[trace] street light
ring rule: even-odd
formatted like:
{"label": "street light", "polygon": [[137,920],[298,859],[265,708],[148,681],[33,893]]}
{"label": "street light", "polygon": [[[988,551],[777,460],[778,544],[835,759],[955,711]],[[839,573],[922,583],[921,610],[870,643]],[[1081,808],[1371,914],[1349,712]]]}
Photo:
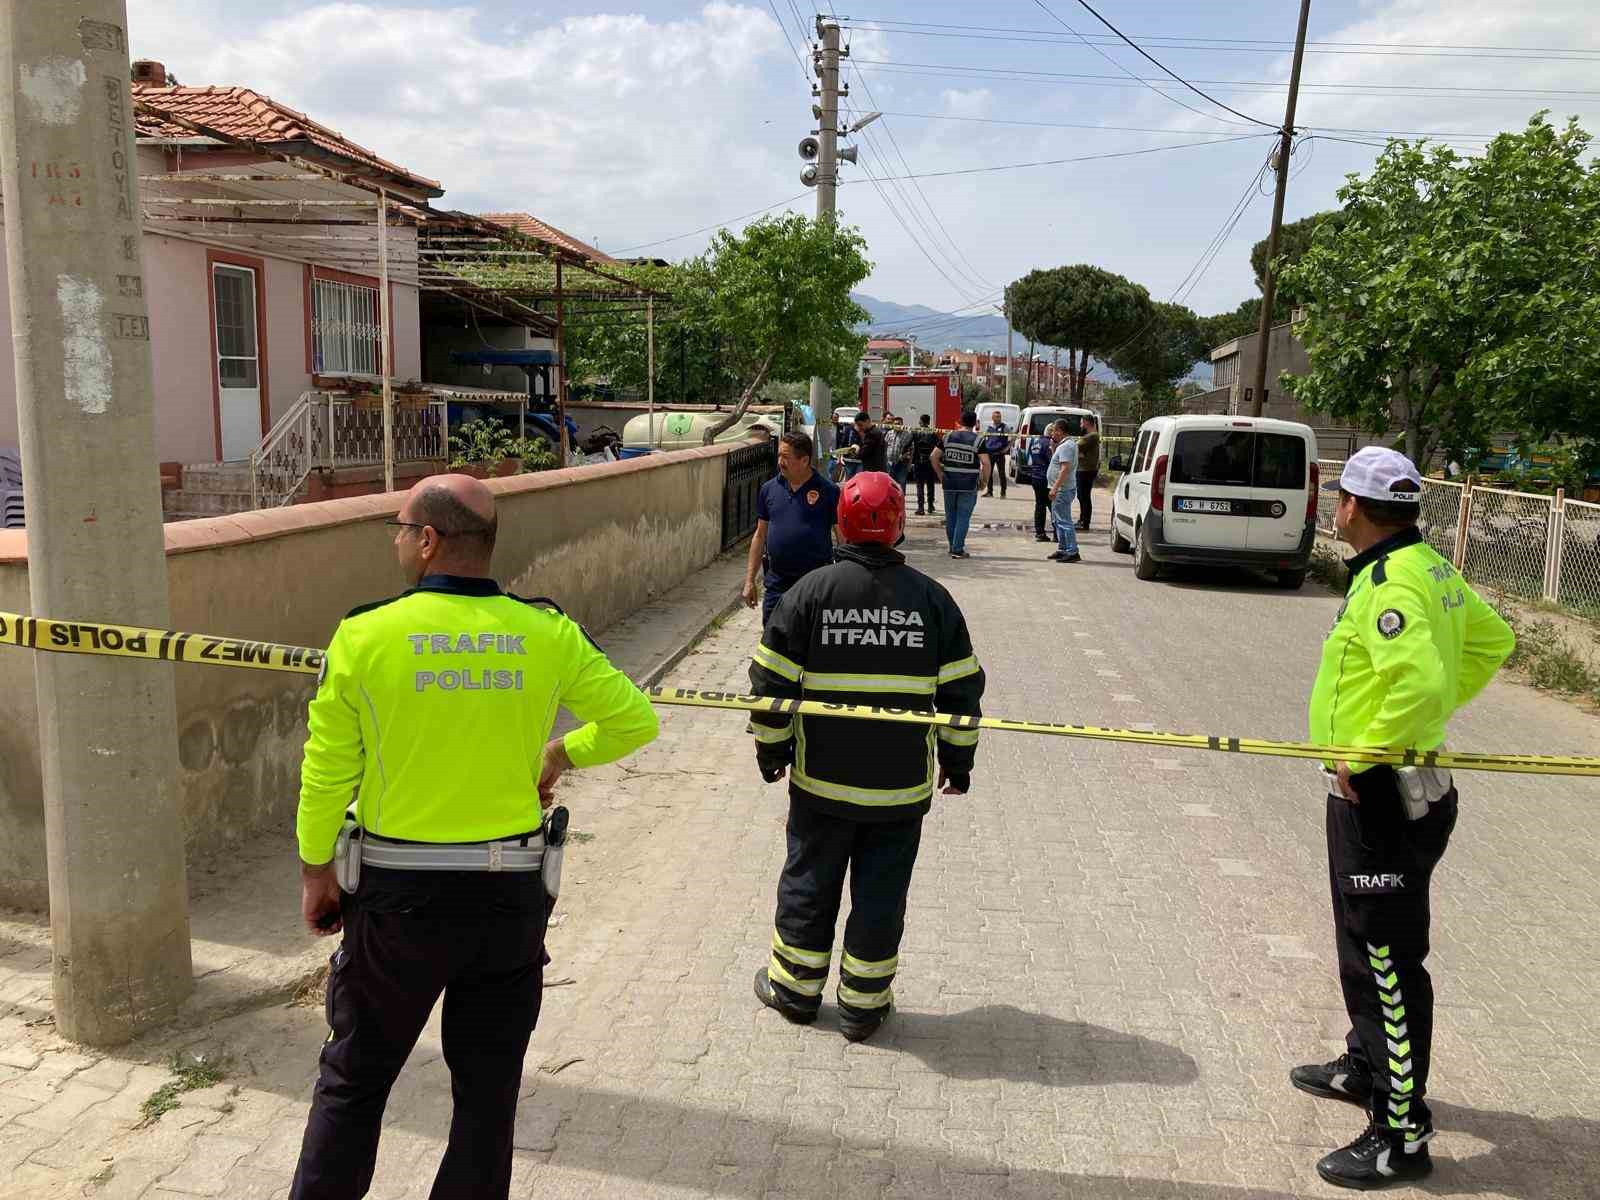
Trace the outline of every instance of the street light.
{"label": "street light", "polygon": [[863,116],[850,126],[846,133],[854,134],[881,117],[883,114],[879,111],[874,111]]}

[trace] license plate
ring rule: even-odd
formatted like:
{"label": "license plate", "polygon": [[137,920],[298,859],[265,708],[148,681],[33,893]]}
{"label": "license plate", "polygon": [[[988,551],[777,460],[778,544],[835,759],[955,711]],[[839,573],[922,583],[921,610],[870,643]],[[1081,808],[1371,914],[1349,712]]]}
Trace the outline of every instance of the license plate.
{"label": "license plate", "polygon": [[1234,501],[1227,499],[1208,499],[1183,497],[1174,499],[1175,509],[1181,512],[1229,515],[1234,515]]}

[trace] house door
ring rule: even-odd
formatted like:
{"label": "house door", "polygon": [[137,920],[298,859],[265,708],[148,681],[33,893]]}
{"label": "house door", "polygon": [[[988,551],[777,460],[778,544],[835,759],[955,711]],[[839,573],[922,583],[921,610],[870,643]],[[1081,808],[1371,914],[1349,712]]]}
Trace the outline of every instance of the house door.
{"label": "house door", "polygon": [[246,460],[259,445],[262,438],[260,371],[257,318],[256,270],[250,268],[216,263],[213,267],[213,286],[221,451],[223,461]]}

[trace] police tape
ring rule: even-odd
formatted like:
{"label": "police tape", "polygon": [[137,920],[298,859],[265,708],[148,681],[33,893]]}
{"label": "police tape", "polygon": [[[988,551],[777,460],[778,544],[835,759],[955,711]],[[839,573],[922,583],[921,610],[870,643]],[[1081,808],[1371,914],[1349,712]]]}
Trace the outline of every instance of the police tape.
{"label": "police tape", "polygon": [[[1527,774],[1600,778],[1600,757],[1503,754],[1347,747],[1213,735],[1127,729],[926,712],[888,706],[774,698],[725,691],[656,686],[644,690],[656,705],[715,709],[792,716],[840,718],[947,728],[962,732],[983,731],[1030,734],[1104,742],[1296,759]],[[97,655],[318,675],[325,659],[323,650],[269,642],[91,622],[63,620],[0,612],[0,644],[40,651]]]}

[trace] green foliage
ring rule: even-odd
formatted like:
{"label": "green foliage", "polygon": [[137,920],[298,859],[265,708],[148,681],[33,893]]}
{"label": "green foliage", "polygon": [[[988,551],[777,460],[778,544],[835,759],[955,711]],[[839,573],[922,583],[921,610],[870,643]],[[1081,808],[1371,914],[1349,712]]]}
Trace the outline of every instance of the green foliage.
{"label": "green foliage", "polygon": [[1600,276],[1595,250],[1600,231],[1600,170],[1587,161],[1590,137],[1572,121],[1558,131],[1540,113],[1521,132],[1499,135],[1480,158],[1462,159],[1447,147],[1392,141],[1366,179],[1352,176],[1340,191],[1345,222],[1319,225],[1303,258],[1284,272],[1285,285],[1309,307],[1300,335],[1311,359],[1311,373],[1282,383],[1311,409],[1379,433],[1399,426],[1407,452],[1420,461],[1439,448],[1458,458],[1495,428],[1515,429],[1532,440],[1590,433],[1600,425]]}
{"label": "green foliage", "polygon": [[[1006,288],[1006,308],[1016,329],[1033,342],[1062,348],[1082,356],[1080,370],[1086,371],[1090,357],[1104,357],[1135,335],[1152,315],[1152,304],[1148,292],[1141,286],[1111,272],[1086,264],[1032,271]],[[1073,381],[1071,400],[1076,404],[1082,403],[1083,379],[1077,376]]]}
{"label": "green foliage", "polygon": [[[1262,300],[1257,296],[1244,301],[1233,311],[1200,319],[1202,336],[1209,350],[1236,339],[1258,333]],[[1280,324],[1290,320],[1292,308],[1281,290],[1275,295],[1272,324]]]}
{"label": "green foliage", "polygon": [[969,377],[962,377],[960,381],[961,399],[963,410],[973,410],[978,404],[991,402],[996,398],[989,389],[979,385]]}
{"label": "green foliage", "polygon": [[1189,309],[1177,304],[1156,303],[1137,335],[1128,340],[1110,355],[1110,364],[1122,378],[1134,380],[1140,387],[1140,399],[1135,408],[1136,419],[1142,420],[1176,410],[1177,397],[1174,387],[1208,352],[1202,321]]}
{"label": "green foliage", "polygon": [[547,438],[540,434],[511,443],[506,456],[521,459],[523,473],[529,473],[553,469],[558,465],[558,454]]}
{"label": "green foliage", "polygon": [[453,470],[470,465],[480,465],[491,468],[513,453],[519,443],[508,428],[497,419],[480,419],[461,424],[449,438],[451,457],[450,465]]}
{"label": "green foliage", "polygon": [[213,1056],[174,1055],[169,1064],[174,1078],[155,1090],[141,1105],[139,1126],[153,1125],[166,1113],[179,1107],[179,1095],[213,1086],[224,1079],[232,1061],[225,1055]]}
{"label": "green foliage", "polygon": [[[1329,210],[1286,224],[1281,228],[1276,266],[1279,276],[1275,299],[1275,319],[1279,310],[1284,311],[1281,320],[1289,320],[1288,313],[1302,299],[1294,289],[1286,286],[1282,275],[1286,268],[1299,262],[1312,245],[1317,231],[1326,224],[1335,235],[1346,219],[1344,210]],[[1250,259],[1257,288],[1264,291],[1266,267],[1267,239],[1261,239],[1252,248]],[[1256,299],[1251,321],[1252,332],[1259,326],[1259,299]]]}

